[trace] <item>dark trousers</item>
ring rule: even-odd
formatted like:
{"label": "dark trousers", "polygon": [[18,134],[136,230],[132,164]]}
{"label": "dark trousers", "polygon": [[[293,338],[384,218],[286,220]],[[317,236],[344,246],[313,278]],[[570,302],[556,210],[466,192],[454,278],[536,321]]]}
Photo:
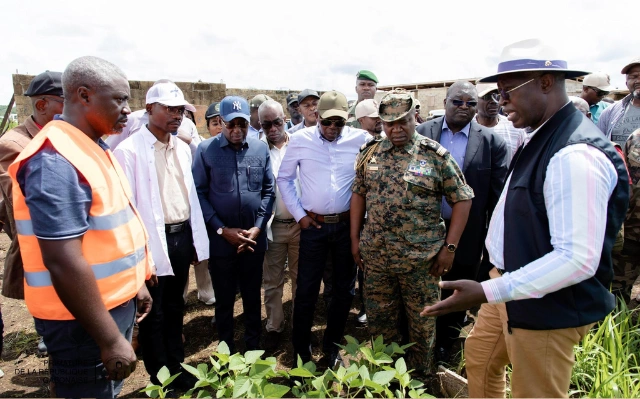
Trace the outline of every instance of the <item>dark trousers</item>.
{"label": "dark trousers", "polygon": [[[120,393],[124,380],[112,381],[106,378],[99,348],[95,341],[80,324],[77,320],[49,320],[34,318],[37,333],[42,336],[50,357],[49,367],[51,375],[51,380],[54,384],[56,397],[81,397],[114,398]],[[136,310],[136,300],[133,298],[110,310],[110,314],[123,336],[131,343]]]}
{"label": "dark trousers", "polygon": [[166,234],[168,253],[174,276],[158,276],[158,285],[148,288],[153,300],[152,309],[145,319],[139,324],[139,332],[138,339],[141,344],[145,367],[154,384],[158,383],[156,375],[162,367],[166,366],[172,374],[180,372],[180,365],[184,360],[184,349],[182,339],[184,308],[183,292],[188,279],[189,269],[193,256],[193,248],[192,231],[188,223],[186,228],[181,232]]}
{"label": "dark trousers", "polygon": [[[237,286],[240,286],[244,314],[246,350],[255,350],[260,348],[261,320],[261,289],[263,270],[264,252],[244,252],[227,257],[212,257],[209,261],[209,268],[216,297],[215,314],[219,340],[226,342],[232,353],[236,352],[234,338],[234,324],[233,313]],[[211,253],[215,253],[212,248]]]}
{"label": "dark trousers", "polygon": [[349,223],[345,221],[333,224],[320,223],[321,229],[311,227],[301,231],[296,297],[294,305],[293,332],[294,359],[298,354],[305,362],[310,360],[310,336],[315,308],[319,293],[320,283],[326,267],[327,255],[331,252],[333,268],[332,279],[333,287],[331,301],[327,317],[327,325],[323,340],[323,352],[328,353],[336,352],[339,348],[334,344],[341,342],[354,294],[352,288],[355,283],[356,268],[351,253],[351,245],[349,227]]}
{"label": "dark trousers", "polygon": [[[452,312],[442,316],[437,317],[436,324],[436,348],[443,348],[449,351],[460,335],[460,330],[463,326],[467,310],[458,312]],[[467,265],[459,263],[454,259],[451,271],[442,276],[442,281],[453,281],[463,279],[475,280],[480,266],[480,258],[477,265]],[[444,300],[453,294],[453,290],[447,290],[443,289],[441,292],[441,300]],[[446,230],[449,230],[450,221],[445,219]],[[464,248],[458,248],[458,251],[464,251]]]}

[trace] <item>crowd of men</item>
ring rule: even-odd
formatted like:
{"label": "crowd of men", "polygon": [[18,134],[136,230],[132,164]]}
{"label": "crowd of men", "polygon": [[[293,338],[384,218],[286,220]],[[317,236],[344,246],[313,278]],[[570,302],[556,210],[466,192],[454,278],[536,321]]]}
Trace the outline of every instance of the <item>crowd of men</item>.
{"label": "crowd of men", "polygon": [[[215,307],[214,322],[220,339],[234,352],[234,304],[239,290],[244,313],[244,349],[278,348],[286,323],[282,300],[287,268],[292,288],[292,347],[294,360],[311,361],[313,319],[323,280],[327,320],[321,346],[323,368],[342,363],[339,350],[358,281],[363,304],[358,318],[373,336],[382,334],[387,342],[415,342],[406,356],[419,377],[430,378],[436,364],[449,362],[470,308],[481,306],[464,348],[471,397],[505,397],[505,366],[512,364],[511,392],[514,397],[567,397],[575,346],[591,327],[615,308],[615,295],[627,302],[639,268],[640,238],[639,186],[640,176],[640,57],[622,67],[630,94],[613,105],[605,100],[611,89],[608,74],[572,70],[551,47],[537,40],[525,40],[504,48],[496,74],[474,82],[459,81],[447,88],[443,117],[423,122],[416,97],[398,88],[374,101],[379,78],[368,70],[356,74],[357,101],[350,107],[343,92],[306,90],[286,97],[286,107],[262,93],[249,100],[231,95],[209,106],[204,116],[210,137],[204,140],[195,129],[192,106],[173,82],[159,79],[146,94],[146,108],[132,113],[128,105],[130,90],[125,74],[115,65],[96,57],[77,58],[61,73],[47,71],[35,77],[25,94],[32,99],[33,115],[0,138],[0,182],[4,228],[12,241],[5,263],[2,295],[25,301],[51,360],[52,397],[115,397],[138,363],[130,341],[136,324],[146,371],[156,385],[158,371],[165,365],[172,374],[182,372],[173,384],[182,391],[193,387],[196,380],[179,365],[184,361],[183,320],[190,265],[195,265],[199,300]],[[568,98],[564,80],[585,76],[581,98]],[[261,310],[263,302],[267,313],[266,334],[262,331]]]}

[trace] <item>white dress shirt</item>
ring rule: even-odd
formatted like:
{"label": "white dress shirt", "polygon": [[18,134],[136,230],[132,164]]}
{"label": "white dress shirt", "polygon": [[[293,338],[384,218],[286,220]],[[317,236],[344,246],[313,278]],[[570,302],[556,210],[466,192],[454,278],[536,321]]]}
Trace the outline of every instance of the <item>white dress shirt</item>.
{"label": "white dress shirt", "polygon": [[[618,177],[613,164],[600,150],[589,145],[581,143],[567,146],[556,153],[551,159],[547,167],[543,191],[553,251],[513,272],[504,274],[501,278],[488,280],[482,283],[488,303],[496,303],[529,298],[540,298],[547,294],[578,283],[593,276],[599,265],[606,227],[608,201],[617,183]],[[485,244],[492,264],[499,269],[504,269],[504,219],[505,203],[511,176],[510,174],[492,216]],[[528,143],[540,128],[527,137],[524,143]]]}
{"label": "white dress shirt", "polygon": [[[297,221],[306,216],[305,210],[322,215],[342,213],[350,209],[351,187],[355,177],[354,163],[362,145],[373,137],[366,131],[345,126],[340,135],[332,143],[322,137],[318,126],[312,126],[301,130],[290,136],[289,147],[280,167],[277,182],[278,187],[287,208]],[[299,180],[301,195],[297,194],[295,182],[297,176]]]}
{"label": "white dress shirt", "polygon": [[[282,198],[280,191],[276,185],[275,187],[276,199],[274,204],[273,213],[267,224],[267,235],[269,240],[273,241],[273,237],[271,227],[274,217],[281,220],[294,219],[293,215],[288,210]],[[271,160],[272,171],[275,179],[277,179],[280,166],[288,148],[289,142],[287,138],[287,140],[280,149],[273,145],[269,144]],[[297,195],[300,196],[299,182],[297,178],[294,181]]]}
{"label": "white dress shirt", "polygon": [[[138,131],[149,122],[149,118],[145,108],[140,110],[135,111],[128,115],[128,120],[127,124],[121,133],[108,136],[105,141],[113,152],[116,149],[120,143]],[[198,133],[195,125],[189,118],[183,117],[179,130],[183,131],[184,134],[191,137],[191,142],[189,146],[192,158],[193,158],[198,145],[202,140]]]}
{"label": "white dress shirt", "polygon": [[[133,195],[133,202],[140,214],[149,234],[149,244],[156,267],[158,276],[173,275],[167,248],[164,218],[155,163],[154,144],[158,139],[143,125],[139,130],[139,134],[134,134],[120,143],[114,152],[130,183]],[[190,208],[190,223],[192,230],[194,247],[199,261],[209,259],[209,242],[204,220],[191,171],[192,160],[191,153],[187,144],[180,140],[176,140],[179,161],[188,193]]]}

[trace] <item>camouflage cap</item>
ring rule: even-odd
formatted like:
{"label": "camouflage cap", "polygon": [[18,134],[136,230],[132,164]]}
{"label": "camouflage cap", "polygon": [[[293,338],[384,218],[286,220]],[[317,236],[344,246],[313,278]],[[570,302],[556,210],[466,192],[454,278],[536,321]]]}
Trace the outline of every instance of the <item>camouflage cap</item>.
{"label": "camouflage cap", "polygon": [[408,114],[414,107],[414,99],[410,93],[403,89],[394,89],[385,95],[380,101],[379,111],[378,114],[382,121],[388,122],[392,122],[402,118]]}
{"label": "camouflage cap", "polygon": [[357,72],[357,79],[364,80],[369,80],[378,83],[378,79],[374,73],[370,71],[366,70],[361,70]]}

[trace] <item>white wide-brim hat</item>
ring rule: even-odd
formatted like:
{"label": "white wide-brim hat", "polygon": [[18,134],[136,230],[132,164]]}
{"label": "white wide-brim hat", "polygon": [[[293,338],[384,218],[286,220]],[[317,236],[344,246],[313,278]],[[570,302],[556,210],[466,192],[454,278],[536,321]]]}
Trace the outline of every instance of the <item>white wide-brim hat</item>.
{"label": "white wide-brim hat", "polygon": [[551,72],[560,72],[564,73],[566,78],[571,79],[589,74],[589,72],[573,70],[568,69],[567,61],[557,58],[555,49],[545,44],[540,39],[529,39],[508,45],[503,49],[498,66],[498,70],[496,74],[481,79],[477,82],[488,83],[496,83],[499,76],[513,73],[542,71]]}

